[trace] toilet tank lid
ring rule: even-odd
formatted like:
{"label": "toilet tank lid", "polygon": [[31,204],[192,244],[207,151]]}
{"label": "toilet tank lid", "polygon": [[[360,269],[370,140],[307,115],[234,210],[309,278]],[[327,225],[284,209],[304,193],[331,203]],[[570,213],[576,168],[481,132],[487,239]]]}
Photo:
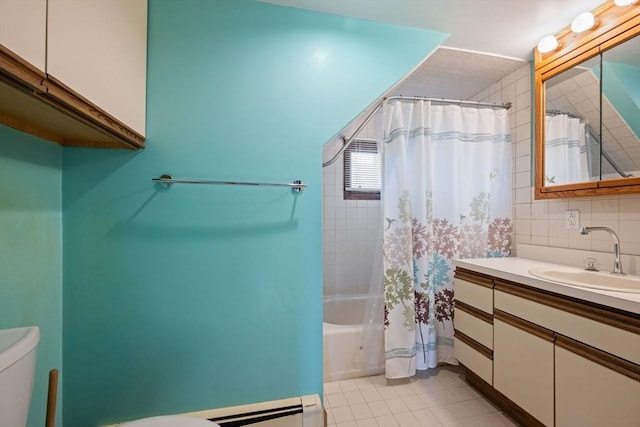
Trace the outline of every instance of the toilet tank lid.
{"label": "toilet tank lid", "polygon": [[39,341],[40,337],[39,327],[35,326],[24,327],[0,330],[0,373],[21,359],[35,348]]}

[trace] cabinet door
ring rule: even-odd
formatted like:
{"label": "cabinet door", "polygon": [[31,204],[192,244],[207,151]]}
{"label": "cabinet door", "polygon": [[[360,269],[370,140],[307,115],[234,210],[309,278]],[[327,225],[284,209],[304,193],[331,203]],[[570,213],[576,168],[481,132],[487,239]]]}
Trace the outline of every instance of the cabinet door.
{"label": "cabinet door", "polygon": [[47,0],[0,0],[0,44],[7,48],[40,70],[45,72],[46,26]]}
{"label": "cabinet door", "polygon": [[47,73],[54,78],[107,112],[143,136],[145,128],[147,0],[48,0]]}
{"label": "cabinet door", "polygon": [[554,422],[554,401],[553,397],[554,377],[554,347],[551,339],[544,338],[498,319],[496,314],[494,321],[494,347],[493,358],[494,378],[493,387],[546,426],[552,426]]}
{"label": "cabinet door", "polygon": [[640,426],[640,382],[606,367],[587,359],[564,348],[556,346],[555,354],[556,372],[555,382],[556,398],[556,426],[561,427],[574,426],[578,427],[601,426],[632,427]]}

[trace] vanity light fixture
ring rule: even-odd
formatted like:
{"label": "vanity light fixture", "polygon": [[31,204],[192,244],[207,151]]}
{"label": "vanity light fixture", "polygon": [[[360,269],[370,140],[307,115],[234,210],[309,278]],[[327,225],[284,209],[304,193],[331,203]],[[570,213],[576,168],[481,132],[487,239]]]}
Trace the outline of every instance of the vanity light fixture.
{"label": "vanity light fixture", "polygon": [[547,53],[556,50],[559,46],[558,39],[553,35],[547,35],[541,39],[537,46],[540,53]]}
{"label": "vanity light fixture", "polygon": [[577,16],[572,22],[571,26],[571,30],[575,33],[581,33],[594,28],[596,26],[597,22],[593,13],[589,12],[584,12]]}
{"label": "vanity light fixture", "polygon": [[626,6],[631,5],[637,2],[637,0],[614,0],[615,5],[620,6]]}

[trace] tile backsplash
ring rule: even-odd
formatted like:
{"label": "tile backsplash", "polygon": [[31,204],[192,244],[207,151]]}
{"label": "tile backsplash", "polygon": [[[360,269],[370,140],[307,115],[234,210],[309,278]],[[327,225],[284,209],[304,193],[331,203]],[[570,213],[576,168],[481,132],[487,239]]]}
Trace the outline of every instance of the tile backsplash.
{"label": "tile backsplash", "polygon": [[[323,169],[323,194],[324,214],[323,246],[324,296],[368,294],[373,266],[373,261],[376,251],[381,251],[382,225],[381,204],[379,200],[343,200],[343,158],[341,155],[332,165]],[[342,139],[336,138],[325,145],[323,152],[323,161],[329,160],[342,145]],[[358,134],[362,138],[375,138],[374,120],[372,121]],[[346,133],[351,136],[352,131]]]}

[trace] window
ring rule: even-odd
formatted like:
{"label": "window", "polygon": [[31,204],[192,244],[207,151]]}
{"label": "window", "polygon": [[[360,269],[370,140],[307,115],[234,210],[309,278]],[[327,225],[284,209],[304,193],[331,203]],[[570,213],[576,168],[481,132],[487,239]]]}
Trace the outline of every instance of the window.
{"label": "window", "polygon": [[369,200],[380,200],[381,176],[381,164],[376,142],[371,140],[354,140],[344,153],[344,199]]}

